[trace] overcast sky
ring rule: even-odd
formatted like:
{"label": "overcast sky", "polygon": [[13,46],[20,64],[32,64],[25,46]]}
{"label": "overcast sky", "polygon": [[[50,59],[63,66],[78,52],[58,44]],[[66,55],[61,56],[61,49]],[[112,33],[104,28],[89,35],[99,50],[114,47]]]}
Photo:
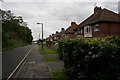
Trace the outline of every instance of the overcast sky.
{"label": "overcast sky", "polygon": [[25,22],[27,22],[28,26],[32,31],[32,34],[34,38],[34,40],[38,39],[38,33],[42,34],[41,33],[41,25],[38,25],[37,22],[43,23],[44,25],[44,38],[48,37],[51,34],[61,30],[61,28],[65,28],[65,29],[69,27],[71,22],[71,21],[75,21],[78,24],[84,20],[92,14],[93,14],[93,12],[95,5],[94,5],[96,1],[96,5],[100,7],[101,6],[102,8],[106,8],[115,12],[118,13],[118,1],[120,0],[114,0],[114,3],[113,0],[84,0],[84,2],[79,0],[46,0],[19,0],[21,1],[15,0],[5,0],[0,7],[1,8],[5,10],[10,10],[17,16],[22,16]]}

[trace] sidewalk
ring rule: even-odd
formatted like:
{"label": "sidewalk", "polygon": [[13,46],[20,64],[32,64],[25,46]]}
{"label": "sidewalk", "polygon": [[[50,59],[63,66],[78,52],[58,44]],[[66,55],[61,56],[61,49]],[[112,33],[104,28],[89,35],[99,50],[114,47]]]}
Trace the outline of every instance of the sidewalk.
{"label": "sidewalk", "polygon": [[18,78],[42,78],[40,79],[45,78],[52,78],[52,76],[48,67],[46,63],[43,59],[43,56],[39,53],[39,49],[37,45],[36,44],[33,48],[33,50],[32,50],[23,64],[23,66],[22,64],[19,70],[18,70],[15,77]]}
{"label": "sidewalk", "polygon": [[[51,72],[57,71],[61,71],[62,70],[64,65],[63,62],[49,61],[51,62],[47,62],[49,68]],[[59,57],[58,54],[43,54],[43,58],[46,59],[44,58],[55,57]]]}

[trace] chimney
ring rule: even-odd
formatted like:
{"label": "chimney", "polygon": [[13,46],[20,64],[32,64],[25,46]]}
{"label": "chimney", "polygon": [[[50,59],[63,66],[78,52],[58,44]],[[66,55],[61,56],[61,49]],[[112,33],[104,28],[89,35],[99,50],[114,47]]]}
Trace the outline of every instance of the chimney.
{"label": "chimney", "polygon": [[53,32],[52,37],[54,34]]}
{"label": "chimney", "polygon": [[71,26],[76,26],[77,25],[76,22],[71,22]]}
{"label": "chimney", "polygon": [[59,31],[56,31],[56,35],[58,32]]}
{"label": "chimney", "polygon": [[65,28],[61,28],[61,31],[65,30],[63,29]]}
{"label": "chimney", "polygon": [[94,9],[94,14],[99,12],[103,10],[102,9],[101,7],[97,7],[97,5]]}

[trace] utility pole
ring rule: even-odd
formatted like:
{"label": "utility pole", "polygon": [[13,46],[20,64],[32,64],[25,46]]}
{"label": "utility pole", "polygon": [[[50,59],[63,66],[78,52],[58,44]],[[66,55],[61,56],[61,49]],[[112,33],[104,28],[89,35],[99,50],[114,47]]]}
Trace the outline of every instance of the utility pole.
{"label": "utility pole", "polygon": [[40,39],[40,32],[39,34],[39,41]]}

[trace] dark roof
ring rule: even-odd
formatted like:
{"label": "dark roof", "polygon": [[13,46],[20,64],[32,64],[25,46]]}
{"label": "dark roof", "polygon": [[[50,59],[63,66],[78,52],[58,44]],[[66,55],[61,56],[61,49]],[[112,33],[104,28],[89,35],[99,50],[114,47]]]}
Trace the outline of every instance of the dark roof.
{"label": "dark roof", "polygon": [[67,30],[63,30],[56,35],[56,36],[60,36]]}
{"label": "dark roof", "polygon": [[55,37],[58,36],[59,36],[66,31],[64,30],[62,30],[62,31],[50,36],[46,39],[50,39]]}
{"label": "dark roof", "polygon": [[49,39],[54,38],[58,33],[59,35],[59,32],[55,34],[50,36]]}
{"label": "dark roof", "polygon": [[75,31],[72,31],[78,27],[78,26],[75,22],[73,25],[73,22],[72,22],[70,27],[67,28],[65,32],[66,34],[69,33],[73,33]]}
{"label": "dark roof", "polygon": [[86,25],[95,23],[101,21],[105,21],[116,22],[120,22],[118,19],[118,14],[106,9],[100,9],[102,10],[98,10],[100,11],[93,14],[81,23],[80,22],[79,27],[82,27]]}

